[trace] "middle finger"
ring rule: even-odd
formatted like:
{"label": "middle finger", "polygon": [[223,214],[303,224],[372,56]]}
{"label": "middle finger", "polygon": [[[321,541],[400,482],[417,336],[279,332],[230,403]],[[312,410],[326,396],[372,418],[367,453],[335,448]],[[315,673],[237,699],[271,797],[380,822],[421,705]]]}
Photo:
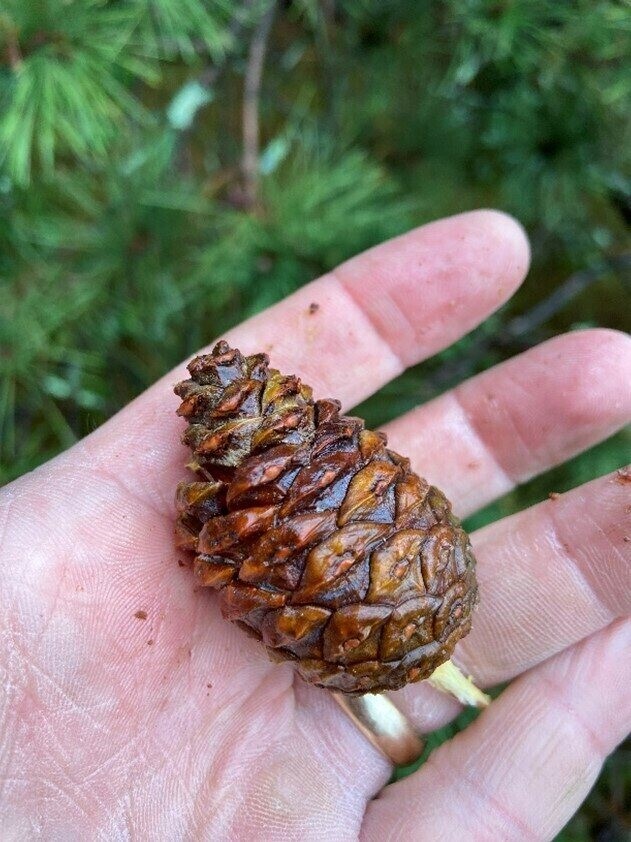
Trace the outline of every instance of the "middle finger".
{"label": "middle finger", "polygon": [[631,340],[624,334],[610,330],[594,329],[567,334],[553,339],[466,381],[451,391],[407,413],[385,427],[391,447],[409,457],[415,470],[447,494],[458,516],[466,516],[535,475],[567,459],[610,435],[631,419]]}

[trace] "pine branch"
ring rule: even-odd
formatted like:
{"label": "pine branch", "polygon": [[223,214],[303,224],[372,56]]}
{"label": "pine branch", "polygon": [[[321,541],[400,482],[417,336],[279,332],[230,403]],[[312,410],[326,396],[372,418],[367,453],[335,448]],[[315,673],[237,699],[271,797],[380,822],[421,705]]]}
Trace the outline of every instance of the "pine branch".
{"label": "pine branch", "polygon": [[244,203],[247,209],[256,208],[259,198],[259,153],[260,149],[259,126],[259,117],[260,95],[264,62],[269,38],[276,9],[276,0],[273,0],[254,31],[250,44],[245,79],[242,117],[243,121],[243,141],[242,172],[244,188]]}

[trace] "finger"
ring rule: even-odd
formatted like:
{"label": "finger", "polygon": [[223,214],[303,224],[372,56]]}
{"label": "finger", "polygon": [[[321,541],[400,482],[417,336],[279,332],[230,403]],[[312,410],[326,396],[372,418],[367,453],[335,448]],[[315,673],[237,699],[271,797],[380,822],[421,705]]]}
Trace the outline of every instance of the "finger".
{"label": "finger", "polygon": [[[353,259],[228,333],[227,340],[245,352],[268,351],[273,365],[289,373],[296,373],[312,386],[317,397],[339,397],[347,407],[363,399],[410,364],[437,352],[474,327],[507,299],[523,279],[528,263],[528,246],[522,230],[511,218],[493,211],[477,211],[432,223],[388,242]],[[180,368],[161,380],[86,440],[85,448],[91,448],[91,457],[116,468],[118,478],[143,476],[143,491],[163,498],[163,505],[170,510],[173,480],[181,475],[182,454],[175,445],[181,433],[181,421],[175,417],[171,386],[185,374]]]}
{"label": "finger", "polygon": [[459,516],[465,516],[537,474],[565,460],[610,435],[631,419],[631,338],[621,333],[608,330],[594,329],[560,336],[470,379],[453,390],[397,419],[385,428],[391,446],[409,456],[415,469],[447,494]]}
{"label": "finger", "polygon": [[593,785],[605,759],[631,728],[631,662],[627,656],[631,645],[631,621],[620,621],[516,680],[470,727],[440,747],[417,773],[387,788],[368,807],[362,833],[362,840],[456,839],[466,830],[467,839],[551,840],[574,813]]}
{"label": "finger", "polygon": [[[522,281],[528,268],[529,248],[523,231],[513,219],[494,210],[469,212],[431,223],[377,246],[353,258],[265,312],[247,321],[229,334],[228,341],[245,345],[250,352],[268,347],[273,364],[282,370],[299,374],[318,394],[337,397],[348,407],[358,403],[406,367],[435,354],[473,328],[510,297]],[[315,313],[309,313],[311,303],[319,306]]]}
{"label": "finger", "polygon": [[459,659],[486,685],[496,684],[520,673],[631,611],[631,472],[621,470],[482,529],[474,536],[474,548],[479,560],[480,605],[475,618],[473,632],[460,646]]}

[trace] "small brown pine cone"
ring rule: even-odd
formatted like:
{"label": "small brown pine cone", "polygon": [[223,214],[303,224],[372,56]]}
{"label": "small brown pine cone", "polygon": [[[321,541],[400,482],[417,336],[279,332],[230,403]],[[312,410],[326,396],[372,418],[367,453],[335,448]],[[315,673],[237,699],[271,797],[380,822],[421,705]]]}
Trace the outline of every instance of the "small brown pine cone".
{"label": "small brown pine cone", "polygon": [[191,449],[197,481],[179,483],[177,534],[179,547],[195,552],[194,569],[202,584],[219,589],[223,615],[263,641],[273,656],[293,660],[302,677],[311,683],[348,693],[380,692],[426,678],[451,655],[457,641],[469,631],[477,594],[472,547],[444,495],[410,470],[409,460],[386,448],[386,435],[366,430],[361,419],[340,415],[339,401],[313,399],[310,387],[269,367],[264,353],[246,357],[222,340],[211,353],[197,357],[188,366],[191,378],[176,385],[175,392],[183,399],[178,413],[189,421],[183,440]]}

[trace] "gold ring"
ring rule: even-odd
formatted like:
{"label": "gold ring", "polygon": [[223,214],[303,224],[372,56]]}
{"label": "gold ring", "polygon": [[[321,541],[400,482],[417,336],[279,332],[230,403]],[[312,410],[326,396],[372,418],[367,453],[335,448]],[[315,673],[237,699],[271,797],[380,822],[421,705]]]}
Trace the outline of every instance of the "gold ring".
{"label": "gold ring", "polygon": [[[375,747],[377,747],[394,765],[409,765],[420,757],[424,749],[424,741],[409,721],[386,695],[368,693],[357,696],[351,696],[338,692],[332,692],[334,699]],[[436,668],[427,681],[433,687],[456,698],[461,704],[481,708],[487,707],[492,698],[476,687],[471,678],[464,675],[450,659]]]}
{"label": "gold ring", "polygon": [[386,695],[369,693],[352,697],[338,692],[332,692],[335,700],[372,744],[378,749],[395,765],[408,765],[420,757],[424,748],[424,741],[406,718]]}

